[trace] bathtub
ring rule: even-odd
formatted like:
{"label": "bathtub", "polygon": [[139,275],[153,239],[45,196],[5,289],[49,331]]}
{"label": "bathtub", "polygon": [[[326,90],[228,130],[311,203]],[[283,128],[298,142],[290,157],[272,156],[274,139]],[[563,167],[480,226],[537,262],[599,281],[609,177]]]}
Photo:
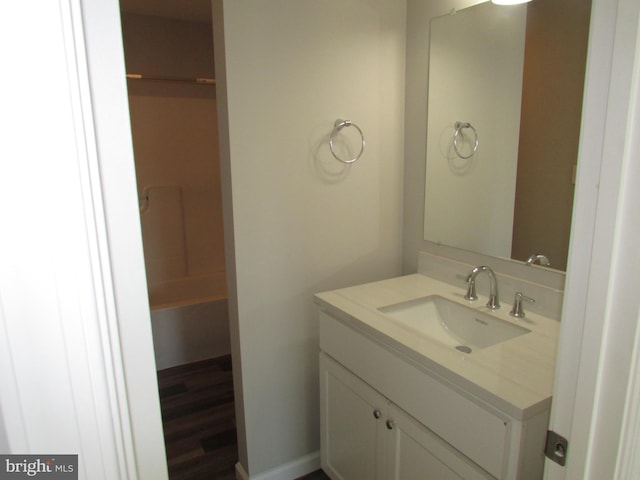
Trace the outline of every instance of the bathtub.
{"label": "bathtub", "polygon": [[229,327],[225,271],[208,274],[181,278],[149,286],[149,296],[156,366],[159,370],[229,354],[230,350]]}

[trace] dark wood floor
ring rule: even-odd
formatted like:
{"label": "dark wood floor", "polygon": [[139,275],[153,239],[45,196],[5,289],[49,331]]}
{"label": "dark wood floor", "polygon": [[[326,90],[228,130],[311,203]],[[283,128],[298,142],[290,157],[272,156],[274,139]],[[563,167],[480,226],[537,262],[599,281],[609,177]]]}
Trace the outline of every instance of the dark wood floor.
{"label": "dark wood floor", "polygon": [[321,469],[317,471],[303,477],[301,477],[296,480],[330,480],[330,479]]}
{"label": "dark wood floor", "polygon": [[170,480],[189,480],[208,479],[235,480],[235,465],[238,460],[231,365],[231,358],[227,356],[162,370],[158,374],[159,389]]}
{"label": "dark wood floor", "polygon": [[[238,461],[231,362],[230,356],[226,356],[163,370],[158,373],[158,380],[169,474],[171,480],[235,480],[235,465]],[[321,471],[317,471],[298,480],[324,480],[329,478]]]}

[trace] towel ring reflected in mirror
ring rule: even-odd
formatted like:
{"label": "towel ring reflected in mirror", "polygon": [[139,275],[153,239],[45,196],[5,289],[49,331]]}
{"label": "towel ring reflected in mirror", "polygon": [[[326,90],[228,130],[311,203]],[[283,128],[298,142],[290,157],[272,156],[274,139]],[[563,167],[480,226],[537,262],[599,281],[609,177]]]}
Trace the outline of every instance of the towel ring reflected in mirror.
{"label": "towel ring reflected in mirror", "polygon": [[[459,121],[455,123],[455,131],[453,139],[453,145],[455,152],[460,158],[465,159],[469,159],[474,155],[478,148],[479,143],[478,134],[476,130],[470,123],[466,122],[461,122]],[[458,142],[458,138],[460,137],[464,138],[464,133],[462,133],[462,129],[471,129],[474,134],[474,145],[472,150],[470,154],[466,155],[461,154],[459,148]]]}

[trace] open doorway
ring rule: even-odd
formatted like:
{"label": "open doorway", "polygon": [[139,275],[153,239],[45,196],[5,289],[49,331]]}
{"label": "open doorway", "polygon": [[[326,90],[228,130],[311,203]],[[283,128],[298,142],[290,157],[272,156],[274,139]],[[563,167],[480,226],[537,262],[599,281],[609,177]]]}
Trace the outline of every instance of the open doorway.
{"label": "open doorway", "polygon": [[186,12],[178,3],[122,0],[121,12],[130,113],[150,309],[168,466],[171,480],[205,475],[217,478],[233,478],[237,452],[224,253],[221,185],[217,136],[216,99],[210,4],[206,1]]}

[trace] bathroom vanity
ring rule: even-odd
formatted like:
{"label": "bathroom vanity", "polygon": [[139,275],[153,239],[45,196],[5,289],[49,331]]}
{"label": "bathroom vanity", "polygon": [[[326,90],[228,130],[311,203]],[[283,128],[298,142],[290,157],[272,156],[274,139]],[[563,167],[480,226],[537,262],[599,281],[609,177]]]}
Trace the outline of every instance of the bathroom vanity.
{"label": "bathroom vanity", "polygon": [[[485,307],[486,297],[470,302],[464,299],[464,286],[452,285],[421,274],[417,274],[316,294],[315,300],[320,309],[321,455],[323,469],[333,480],[492,479],[542,479],[543,453],[551,400],[559,322],[531,312],[521,319],[509,317],[510,299],[504,298],[502,308],[492,311]],[[472,327],[448,325],[449,316],[458,317],[458,313],[469,316]]]}

